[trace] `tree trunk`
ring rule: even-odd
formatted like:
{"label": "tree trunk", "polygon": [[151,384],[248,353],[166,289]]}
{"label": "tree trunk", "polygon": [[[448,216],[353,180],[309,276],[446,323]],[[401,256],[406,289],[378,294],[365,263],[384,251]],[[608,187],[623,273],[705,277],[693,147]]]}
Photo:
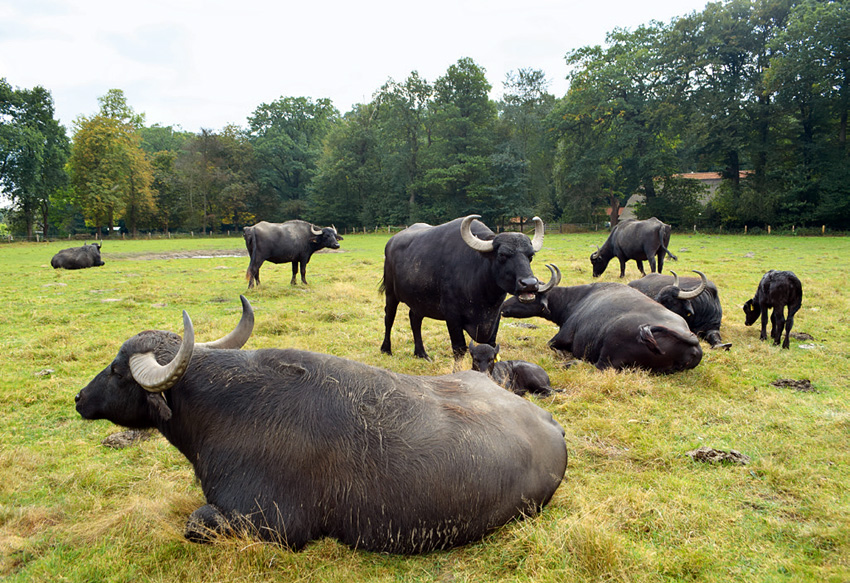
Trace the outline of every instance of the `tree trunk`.
{"label": "tree trunk", "polygon": [[48,220],[49,214],[49,205],[47,201],[42,201],[41,205],[43,233],[43,237],[45,241],[47,241],[49,228]]}
{"label": "tree trunk", "polygon": [[616,226],[619,220],[620,201],[618,196],[612,194],[610,198],[611,206],[610,222],[612,230]]}

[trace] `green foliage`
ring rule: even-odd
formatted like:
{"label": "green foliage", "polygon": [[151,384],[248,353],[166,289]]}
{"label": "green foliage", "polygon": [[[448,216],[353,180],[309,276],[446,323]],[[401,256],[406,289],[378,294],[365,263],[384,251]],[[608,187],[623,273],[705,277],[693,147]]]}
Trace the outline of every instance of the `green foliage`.
{"label": "green foliage", "polygon": [[[16,308],[0,313],[0,345],[5,361],[0,373],[0,577],[10,583],[40,581],[490,581],[705,581],[845,581],[850,573],[850,456],[847,449],[850,407],[845,381],[850,375],[850,335],[845,316],[850,297],[844,278],[850,245],[846,237],[720,236],[674,234],[671,243],[680,275],[699,268],[718,284],[724,315],[721,331],[731,351],[712,351],[704,344],[703,363],[691,371],[655,377],[640,371],[602,372],[583,362],[570,367],[545,345],[556,329],[546,320],[503,320],[499,334],[502,357],[536,362],[546,369],[559,392],[546,399],[531,398],[563,424],[570,460],[565,480],[541,515],[504,526],[481,541],[459,549],[408,558],[355,551],[326,538],[297,553],[251,540],[224,540],[211,545],[190,544],[181,537],[185,520],[204,500],[190,463],[159,435],[120,451],[99,445],[104,437],[122,429],[105,421],[85,422],[74,411],[74,395],[111,361],[125,340],[143,329],[179,330],[183,308],[193,317],[198,342],[221,337],[237,322],[247,260],[242,237],[108,241],[103,245],[104,267],[78,271],[54,271],[48,261],[66,242],[4,245],[0,258],[0,301]],[[393,330],[396,355],[389,357],[378,351],[383,332],[383,299],[376,291],[388,234],[346,235],[341,251],[316,254],[310,264],[312,286],[289,286],[288,266],[268,266],[263,285],[246,293],[256,311],[255,332],[245,349],[288,347],[328,353],[407,374],[437,375],[471,367],[468,360],[454,364],[444,323],[426,319],[422,330],[434,362],[413,358],[409,327],[401,316]],[[761,275],[769,268],[791,268],[803,281],[804,299],[793,330],[813,335],[813,340],[792,339],[789,351],[758,340],[758,329],[744,327],[740,305],[753,294]],[[534,265],[558,264],[566,285],[591,283],[589,252],[605,238],[602,233],[548,235]],[[749,466],[693,462],[685,453],[703,445],[750,455]],[[779,379],[810,379],[813,391],[803,392],[770,384]],[[640,276],[633,263],[627,267],[627,278]],[[616,273],[605,273],[601,279],[616,283]]]}
{"label": "green foliage", "polygon": [[[50,223],[74,230],[75,215],[82,211],[93,228],[122,221],[132,231],[136,224],[163,230],[226,231],[260,220],[280,221],[297,218],[351,227],[443,221],[474,212],[497,224],[537,214],[548,221],[594,223],[639,192],[647,198],[643,211],[677,224],[736,227],[759,224],[820,226],[841,230],[850,225],[850,149],[846,146],[850,95],[847,69],[850,14],[847,3],[828,0],[727,0],[667,23],[651,22],[633,30],[613,29],[603,45],[581,47],[567,53],[569,91],[559,99],[549,93],[543,72],[523,67],[506,76],[501,102],[492,102],[486,71],[470,58],[461,58],[431,83],[414,71],[403,81],[388,80],[370,100],[342,116],[327,98],[283,97],[255,108],[244,130],[236,126],[193,134],[168,126],[144,127],[144,114],[135,114],[118,88],[100,98],[99,120],[76,137],[69,171],[74,181],[74,204],[50,208],[51,197],[66,185],[62,162],[67,154],[67,140],[52,116],[52,102],[44,90],[16,91],[4,79],[0,85],[0,182],[14,202],[13,229],[30,234],[40,221],[47,235]],[[714,200],[700,211],[680,188],[657,193],[656,186],[679,174],[717,171],[725,181]],[[82,152],[87,148],[103,159],[96,172]]]}
{"label": "green foliage", "polygon": [[50,199],[54,192],[68,184],[64,168],[69,152],[69,142],[64,129],[54,117],[54,109],[52,95],[42,87],[36,87],[31,90],[13,89],[3,77],[0,81],[0,191],[10,198],[16,215],[24,225],[27,236],[32,238],[36,222],[40,220],[43,236],[47,237],[49,230]]}
{"label": "green foliage", "polygon": [[75,121],[74,147],[67,164],[76,204],[82,211],[88,223],[99,231],[105,225],[110,233],[118,218],[123,218],[130,232],[135,235],[138,228],[148,225],[154,213],[154,204],[152,187],[153,172],[150,162],[141,147],[141,137],[136,128],[144,119],[143,115],[136,115],[127,104],[120,90],[114,89],[101,99],[101,113],[90,118],[82,116]]}
{"label": "green foliage", "polygon": [[314,100],[303,97],[283,97],[269,104],[261,104],[248,119],[249,129],[249,139],[258,162],[258,185],[265,196],[278,200],[280,205],[279,209],[273,216],[261,217],[267,220],[284,220],[302,218],[307,208],[308,188],[313,177],[322,151],[324,139],[340,115],[329,99]]}

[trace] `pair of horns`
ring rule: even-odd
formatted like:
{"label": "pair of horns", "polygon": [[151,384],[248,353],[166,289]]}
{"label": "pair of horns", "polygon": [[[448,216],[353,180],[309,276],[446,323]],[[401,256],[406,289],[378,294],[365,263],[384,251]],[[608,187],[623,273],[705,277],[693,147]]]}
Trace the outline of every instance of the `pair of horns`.
{"label": "pair of horns", "polygon": [[160,365],[152,352],[131,355],[129,361],[130,369],[134,379],[137,383],[149,392],[162,392],[171,388],[178,382],[187,369],[195,347],[201,347],[209,349],[239,349],[246,343],[252,333],[254,322],[254,316],[252,307],[246,298],[240,295],[243,310],[241,318],[236,328],[224,337],[212,342],[195,344],[193,326],[187,312],[183,310],[183,319],[184,331],[180,347],[177,354],[171,362],[165,365]]}
{"label": "pair of horns", "polygon": [[[310,224],[311,229],[311,233],[314,235],[321,235],[324,231],[320,228],[315,227],[317,226]],[[334,234],[338,234],[336,228],[332,224],[331,229],[333,230]]]}
{"label": "pair of horns", "polygon": [[[493,251],[494,245],[492,241],[484,240],[477,238],[471,231],[471,224],[474,219],[480,218],[480,215],[469,215],[462,220],[461,227],[461,235],[465,243],[470,247],[480,252],[489,252]],[[545,230],[543,220],[536,216],[532,220],[535,224],[535,232],[532,241],[532,248],[535,253],[539,251],[542,247]]]}
{"label": "pair of horns", "polygon": [[[694,269],[693,272],[699,274],[701,281],[697,288],[687,291],[680,289],[677,295],[677,299],[685,300],[692,299],[700,295],[706,289],[707,279],[705,274]],[[671,270],[671,273],[674,278],[673,286],[679,288],[679,279],[677,273]]]}

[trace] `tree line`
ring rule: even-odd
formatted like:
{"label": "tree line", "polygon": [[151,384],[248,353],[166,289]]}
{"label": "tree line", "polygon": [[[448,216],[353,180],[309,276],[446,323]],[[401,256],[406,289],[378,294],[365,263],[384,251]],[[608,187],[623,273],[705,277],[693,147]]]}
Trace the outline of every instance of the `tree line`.
{"label": "tree line", "polygon": [[[404,81],[389,80],[369,100],[341,115],[328,98],[286,97],[259,105],[243,125],[193,133],[146,123],[117,88],[100,98],[99,113],[74,120],[72,139],[55,119],[51,94],[43,88],[19,89],[0,79],[0,187],[12,206],[5,213],[13,231],[48,236],[122,228],[132,234],[142,230],[214,232],[237,229],[260,220],[279,221],[300,218],[341,228],[440,222],[471,213],[481,214],[488,224],[502,228],[514,219],[539,215],[547,221],[582,223],[616,220],[618,210],[633,194],[643,194],[638,216],[656,216],[676,226],[823,225],[845,230],[850,224],[850,167],[846,137],[850,95],[850,4],[826,0],[728,0],[666,23],[652,22],[632,30],[614,29],[602,45],[578,48],[565,56],[569,89],[562,98],[550,94],[544,72],[524,68],[507,74],[501,99],[494,102],[484,68],[463,57],[432,83],[413,71]],[[701,184],[680,175],[698,171],[718,172],[723,182],[710,200]]]}

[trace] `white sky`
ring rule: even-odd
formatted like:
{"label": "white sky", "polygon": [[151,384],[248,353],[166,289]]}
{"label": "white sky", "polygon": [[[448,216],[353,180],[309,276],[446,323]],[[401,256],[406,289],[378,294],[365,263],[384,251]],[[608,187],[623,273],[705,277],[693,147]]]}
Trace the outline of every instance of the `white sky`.
{"label": "white sky", "polygon": [[632,29],[655,20],[667,24],[672,18],[703,10],[708,0],[426,0],[416,3],[391,0],[344,2],[337,0],[306,0],[298,3],[269,0],[144,0],[0,0],[0,75],[15,88],[30,88],[39,85],[52,92],[58,119],[71,131],[72,122],[80,115],[93,116],[99,109],[97,99],[113,88],[122,89],[129,104],[137,113],[145,113],[147,124],[175,125],[196,133],[202,128],[218,131],[229,123],[247,127],[246,119],[259,105],[286,96],[327,97],[344,114],[356,103],[366,102],[389,78],[402,82],[413,70],[432,83],[461,58],[468,57],[484,68],[497,100],[507,73],[522,68],[542,69],[550,82],[549,91],[560,98],[566,91],[564,54],[575,48],[605,43],[605,35],[616,27]]}

